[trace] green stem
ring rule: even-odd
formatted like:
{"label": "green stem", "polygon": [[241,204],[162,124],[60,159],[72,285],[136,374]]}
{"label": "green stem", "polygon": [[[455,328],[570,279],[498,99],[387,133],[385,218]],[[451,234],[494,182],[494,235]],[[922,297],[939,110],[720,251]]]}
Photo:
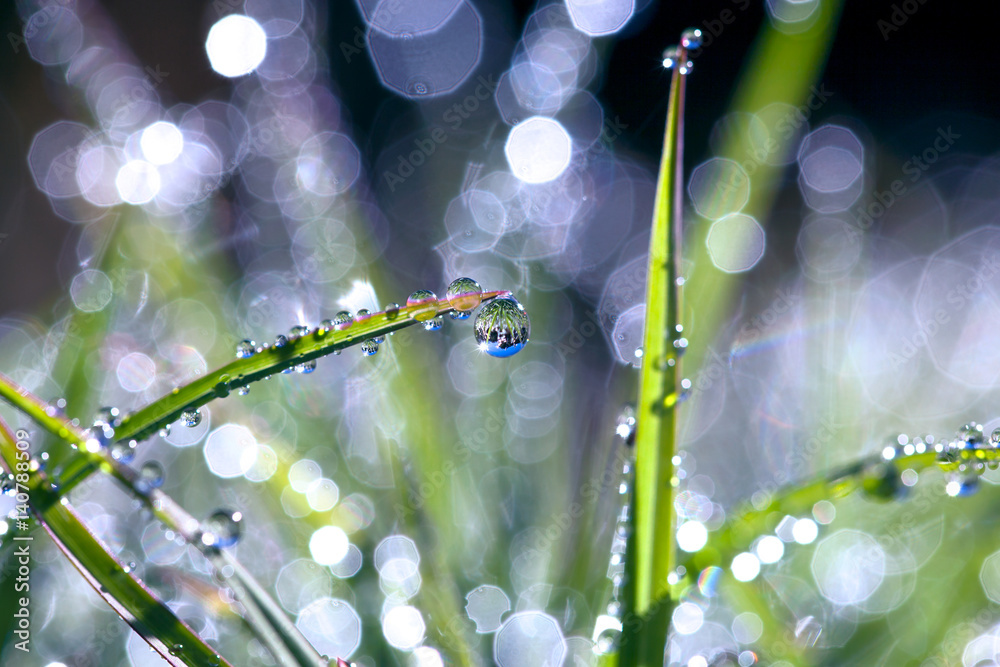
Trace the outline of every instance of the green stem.
{"label": "green stem", "polygon": [[[621,638],[623,664],[642,665],[662,665],[669,618],[663,605],[653,606],[655,601],[669,598],[668,576],[674,570],[672,461],[677,439],[676,405],[679,397],[681,374],[680,361],[673,343],[682,336],[678,330],[680,309],[678,284],[681,243],[681,186],[684,89],[686,76],[678,65],[673,71],[660,169],[658,179],[648,262],[645,323],[637,416],[636,444],[635,525],[626,574],[626,610],[644,620],[634,632],[627,629]],[[677,56],[680,63],[687,62],[686,50],[682,45]]]}
{"label": "green stem", "polygon": [[[184,623],[146,587],[131,575],[89,531],[73,510],[67,499],[54,488],[42,471],[18,472],[19,491],[27,492],[32,512],[63,553],[106,602],[172,666],[216,667],[229,664]],[[0,419],[0,457],[8,471],[18,471],[18,463],[24,463],[14,434],[4,420]],[[33,537],[24,538],[28,546]]]}
{"label": "green stem", "polygon": [[[136,412],[125,416],[116,429],[116,440],[144,440],[160,429],[177,420],[183,412],[193,410],[217,398],[225,398],[232,391],[299,365],[342,350],[374,337],[383,336],[418,323],[414,317],[434,306],[439,316],[454,311],[447,299],[439,299],[436,303],[400,307],[396,313],[377,312],[343,330],[317,329],[281,347],[269,347],[248,358],[238,359],[164,396]],[[47,415],[44,406],[33,406],[19,395],[20,390],[7,378],[0,374],[0,396],[24,411],[47,430],[62,437],[58,432],[65,429],[65,420]],[[68,462],[59,475],[58,484],[67,493],[98,467],[102,457],[80,456]],[[483,293],[483,302],[509,294],[505,291],[492,291]]]}

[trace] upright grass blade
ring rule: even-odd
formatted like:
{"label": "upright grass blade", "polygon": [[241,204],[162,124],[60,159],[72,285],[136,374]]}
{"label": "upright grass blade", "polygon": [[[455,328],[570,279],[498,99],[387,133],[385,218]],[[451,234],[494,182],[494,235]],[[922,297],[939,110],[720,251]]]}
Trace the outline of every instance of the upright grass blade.
{"label": "upright grass blade", "polygon": [[638,619],[640,623],[626,623],[621,640],[621,662],[628,665],[662,665],[669,617],[667,605],[653,605],[656,600],[669,599],[668,575],[674,569],[672,476],[677,427],[676,407],[681,389],[681,365],[675,341],[680,338],[679,265],[681,248],[683,116],[687,50],[683,43],[676,52],[678,66],[674,67],[670,90],[662,156],[658,178],[648,261],[645,322],[637,415],[634,511],[634,530],[629,550],[625,599],[630,621]]}
{"label": "upright grass blade", "polygon": [[[217,667],[228,664],[148,589],[123,567],[89,531],[73,510],[68,501],[55,490],[42,472],[37,469],[26,473],[28,479],[17,488],[28,494],[31,507],[37,519],[74,566],[116,612],[170,664],[176,666]],[[15,435],[4,421],[0,418],[0,457],[8,470],[17,472],[19,462]]]}

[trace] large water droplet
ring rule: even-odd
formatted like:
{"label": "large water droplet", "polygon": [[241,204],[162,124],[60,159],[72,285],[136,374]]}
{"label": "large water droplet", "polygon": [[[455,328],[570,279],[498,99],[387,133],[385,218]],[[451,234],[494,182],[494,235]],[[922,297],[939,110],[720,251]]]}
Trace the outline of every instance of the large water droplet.
{"label": "large water droplet", "polygon": [[371,356],[377,353],[379,348],[379,344],[373,339],[368,339],[361,342],[360,346],[362,353],[366,356]]}
{"label": "large water droplet", "polygon": [[355,319],[358,323],[359,322],[366,320],[371,316],[369,309],[358,309]]}
{"label": "large water droplet", "polygon": [[239,540],[243,515],[238,511],[220,509],[214,512],[203,524],[202,543],[210,547],[223,548],[232,546]]}
{"label": "large water droplet", "polygon": [[148,461],[141,466],[139,473],[139,482],[147,489],[159,488],[164,482],[164,471],[162,465],[156,461]]}
{"label": "large water droplet", "polygon": [[474,326],[476,339],[480,349],[495,357],[509,357],[521,350],[528,341],[530,330],[529,318],[523,306],[513,297],[502,297],[494,300],[483,307],[476,318]]}
{"label": "large water droplet", "polygon": [[346,310],[338,312],[334,317],[333,320],[334,329],[339,330],[343,330],[349,328],[354,322],[354,318],[351,312]]}
{"label": "large water droplet", "polygon": [[289,342],[287,336],[280,334],[276,336],[274,343],[274,348],[280,348],[286,346]]}
{"label": "large water droplet", "polygon": [[308,334],[310,329],[306,326],[302,325],[298,325],[291,328],[289,334],[289,339],[294,340]]}
{"label": "large water droplet", "polygon": [[245,339],[236,344],[236,357],[242,359],[252,357],[256,351],[256,346],[253,340]]}
{"label": "large water droplet", "polygon": [[399,305],[395,303],[390,303],[385,306],[384,310],[387,318],[390,320],[394,319],[398,316],[399,310]]}
{"label": "large water droplet", "polygon": [[446,293],[446,297],[451,307],[457,311],[461,311],[465,312],[473,310],[480,305],[482,298],[482,288],[480,284],[473,279],[466,277],[462,277],[453,281],[448,287]]}
{"label": "large water droplet", "polygon": [[443,316],[437,316],[423,322],[423,328],[428,331],[433,331],[441,329],[443,325],[444,321]]}
{"label": "large water droplet", "polygon": [[323,336],[333,329],[333,324],[332,320],[328,319],[323,319],[319,325],[317,330],[317,334]]}
{"label": "large water droplet", "polygon": [[181,413],[180,420],[183,425],[190,428],[193,428],[197,426],[201,423],[202,417],[201,410],[195,409],[193,410],[185,411]]}
{"label": "large water droplet", "polygon": [[435,294],[428,290],[417,290],[408,297],[407,302],[407,307],[418,306],[418,309],[413,312],[412,317],[418,321],[426,321],[434,318],[437,314],[437,298]]}

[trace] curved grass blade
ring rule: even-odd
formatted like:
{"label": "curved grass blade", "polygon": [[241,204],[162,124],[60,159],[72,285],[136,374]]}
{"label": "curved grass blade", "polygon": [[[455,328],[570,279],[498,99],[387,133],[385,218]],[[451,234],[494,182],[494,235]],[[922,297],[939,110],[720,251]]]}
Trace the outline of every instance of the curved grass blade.
{"label": "curved grass blade", "polygon": [[[419,323],[414,315],[424,313],[431,307],[436,307],[438,316],[455,310],[446,298],[435,302],[401,307],[391,312],[377,312],[343,330],[316,329],[280,347],[269,346],[248,358],[237,359],[166,395],[134,413],[125,416],[115,430],[115,438],[120,441],[131,440],[141,441],[179,418],[183,412],[195,409],[215,399],[227,397],[232,391],[286,370],[359,344],[369,338],[386,335]],[[0,374],[0,396],[27,414],[49,432],[79,447],[84,443],[66,427],[67,420],[47,411],[45,403],[29,395],[8,378]],[[67,493],[101,465],[103,457],[82,451],[81,455],[67,462],[55,481]],[[482,294],[483,303],[498,297],[509,295],[509,291],[489,291]]]}
{"label": "curved grass blade", "polygon": [[[218,667],[229,664],[183,622],[145,586],[131,575],[85,526],[66,499],[61,496],[41,471],[28,472],[28,482],[22,485],[27,491],[31,508],[39,522],[74,566],[108,604],[170,664],[175,666]],[[17,470],[16,436],[4,421],[0,418],[0,457],[8,470]]]}

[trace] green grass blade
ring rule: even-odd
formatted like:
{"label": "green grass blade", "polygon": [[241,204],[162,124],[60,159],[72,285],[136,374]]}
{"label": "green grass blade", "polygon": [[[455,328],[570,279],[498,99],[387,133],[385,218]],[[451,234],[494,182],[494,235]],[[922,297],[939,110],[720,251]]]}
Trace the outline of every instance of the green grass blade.
{"label": "green grass blade", "polygon": [[[672,460],[676,444],[676,406],[681,374],[679,359],[672,342],[681,336],[678,331],[680,306],[677,282],[681,247],[681,190],[683,111],[686,74],[675,67],[671,84],[662,154],[657,186],[648,262],[645,323],[637,416],[634,512],[634,531],[630,546],[629,567],[626,573],[626,604],[631,608],[627,611],[645,620],[634,633],[626,626],[622,639],[622,659],[625,664],[661,664],[669,617],[660,610],[649,619],[653,601],[669,596],[667,577],[674,567],[673,545]],[[679,62],[687,62],[686,49],[680,47]]]}
{"label": "green grass blade", "polygon": [[[130,574],[94,536],[77,516],[69,503],[54,490],[44,474],[36,470],[28,473],[26,487],[32,509],[39,522],[74,566],[110,606],[170,664],[177,666],[218,667],[227,663],[148,589]],[[6,468],[13,471],[17,469],[16,437],[4,421],[0,418],[0,455]]]}

